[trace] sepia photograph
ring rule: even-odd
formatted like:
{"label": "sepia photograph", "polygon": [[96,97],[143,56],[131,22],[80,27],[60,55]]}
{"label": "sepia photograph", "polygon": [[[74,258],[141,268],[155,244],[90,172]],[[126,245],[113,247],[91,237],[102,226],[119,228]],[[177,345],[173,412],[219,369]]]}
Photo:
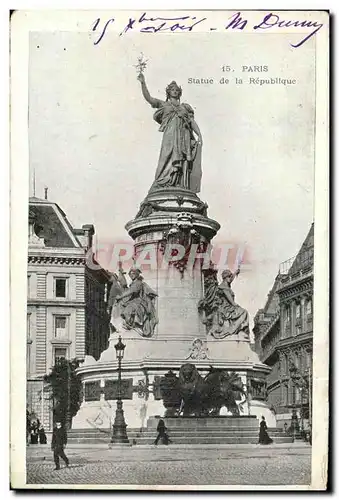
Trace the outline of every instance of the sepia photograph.
{"label": "sepia photograph", "polygon": [[329,13],[324,11],[101,11],[16,11],[11,20],[12,175],[11,278],[12,310],[11,364],[12,488],[228,490],[255,489],[325,490],[327,482],[328,378],[328,59]]}

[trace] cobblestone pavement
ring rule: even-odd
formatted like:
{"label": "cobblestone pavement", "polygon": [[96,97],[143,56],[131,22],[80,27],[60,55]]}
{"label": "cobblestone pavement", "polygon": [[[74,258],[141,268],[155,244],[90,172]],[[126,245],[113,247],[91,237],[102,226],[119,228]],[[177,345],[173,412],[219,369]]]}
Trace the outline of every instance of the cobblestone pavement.
{"label": "cobblestone pavement", "polygon": [[247,447],[199,448],[188,448],[153,446],[107,449],[103,448],[69,447],[66,451],[70,459],[70,467],[55,471],[51,451],[47,448],[27,447],[27,484],[52,484],[143,485],[288,485],[294,484],[303,485],[310,484],[311,458],[311,447],[305,446],[284,445],[286,447],[274,446],[261,447],[256,445]]}

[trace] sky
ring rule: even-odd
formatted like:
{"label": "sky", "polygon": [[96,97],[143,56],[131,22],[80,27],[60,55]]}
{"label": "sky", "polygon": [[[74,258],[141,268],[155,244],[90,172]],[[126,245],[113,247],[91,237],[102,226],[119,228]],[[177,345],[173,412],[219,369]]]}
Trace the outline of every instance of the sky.
{"label": "sky", "polygon": [[[234,37],[226,33],[162,35],[131,34],[120,37],[108,32],[100,44],[94,45],[89,33],[56,32],[31,32],[29,71],[29,146],[31,179],[35,170],[36,181],[35,195],[42,198],[47,186],[49,199],[61,207],[73,225],[94,224],[98,241],[128,240],[124,225],[133,218],[153,181],[161,143],[161,134],[152,116],[154,111],[143,99],[134,66],[141,51],[148,60],[145,76],[151,95],[164,99],[166,85],[175,79],[183,90],[182,101],[192,106],[203,137],[202,182],[201,199],[209,204],[208,215],[222,225],[213,242],[246,243],[250,251],[251,268],[241,273],[234,286],[237,302],[249,311],[252,318],[265,301],[281,263],[297,253],[307,234],[313,219],[313,202],[315,89],[314,85],[315,63],[313,38],[296,50],[289,46],[295,35],[243,33],[243,37]],[[296,79],[296,85],[251,85],[247,84],[249,77]],[[242,72],[242,66],[268,66],[269,72],[257,73]],[[188,78],[214,78],[214,84],[188,84]],[[222,77],[231,79],[229,84],[218,84]],[[235,77],[244,79],[243,85],[234,84]],[[221,67],[230,65],[231,73],[223,72]]]}

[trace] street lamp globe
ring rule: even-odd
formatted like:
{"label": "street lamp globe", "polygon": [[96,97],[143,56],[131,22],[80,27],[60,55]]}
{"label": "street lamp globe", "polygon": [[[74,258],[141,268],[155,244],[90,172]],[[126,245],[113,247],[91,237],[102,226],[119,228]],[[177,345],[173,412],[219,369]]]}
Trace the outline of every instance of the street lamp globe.
{"label": "street lamp globe", "polygon": [[124,351],[126,346],[122,341],[121,336],[119,336],[117,344],[114,345],[114,346],[116,353],[116,358],[119,360],[123,359],[124,355]]}

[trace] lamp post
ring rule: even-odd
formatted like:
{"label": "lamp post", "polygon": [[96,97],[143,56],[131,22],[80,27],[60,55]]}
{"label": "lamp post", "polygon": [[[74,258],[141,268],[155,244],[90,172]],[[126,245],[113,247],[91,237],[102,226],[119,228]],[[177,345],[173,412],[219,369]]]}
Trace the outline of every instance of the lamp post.
{"label": "lamp post", "polygon": [[121,336],[119,336],[118,343],[114,345],[116,352],[116,357],[118,361],[118,387],[117,402],[115,418],[113,426],[113,431],[111,440],[111,444],[116,445],[129,444],[126,429],[126,423],[124,417],[123,407],[123,403],[121,397],[121,363],[124,355],[124,351],[126,346],[122,343]]}
{"label": "lamp post", "polygon": [[304,405],[305,393],[306,395],[308,389],[309,392],[309,387],[307,389],[307,379],[306,381],[305,378],[297,368],[293,364],[290,368],[291,377],[294,385],[299,391],[300,397],[300,410],[301,432],[303,437],[304,435]]}
{"label": "lamp post", "polygon": [[291,424],[293,432],[293,440],[295,440],[297,432],[298,434],[299,432],[299,426],[297,414],[297,408],[295,394],[295,390],[300,388],[296,384],[297,376],[297,369],[294,363],[290,361],[289,367],[290,377],[293,384],[293,406],[292,411]]}

